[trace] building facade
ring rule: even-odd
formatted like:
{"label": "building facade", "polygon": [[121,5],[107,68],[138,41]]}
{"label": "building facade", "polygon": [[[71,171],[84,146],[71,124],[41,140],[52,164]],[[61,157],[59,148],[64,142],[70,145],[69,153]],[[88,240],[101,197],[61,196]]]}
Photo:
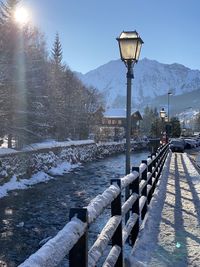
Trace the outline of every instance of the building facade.
{"label": "building facade", "polygon": [[[117,141],[121,140],[125,138],[126,126],[126,109],[110,109],[105,112],[102,120],[102,124],[100,127],[100,136],[103,142],[107,140],[110,141]],[[140,133],[140,122],[142,119],[140,112],[136,110],[132,110],[131,113],[131,138],[139,137]]]}

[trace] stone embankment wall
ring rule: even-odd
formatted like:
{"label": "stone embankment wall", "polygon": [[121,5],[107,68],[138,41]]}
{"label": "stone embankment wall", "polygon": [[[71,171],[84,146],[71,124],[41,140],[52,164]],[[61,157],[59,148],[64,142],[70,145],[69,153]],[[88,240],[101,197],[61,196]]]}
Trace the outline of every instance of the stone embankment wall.
{"label": "stone embankment wall", "polygon": [[[30,178],[34,174],[41,171],[47,173],[51,170],[49,169],[56,167],[63,162],[68,162],[72,164],[80,163],[94,160],[98,158],[102,158],[113,154],[120,153],[125,151],[125,144],[113,142],[114,143],[107,143],[97,144],[93,142],[89,141],[90,142],[79,143],[71,145],[51,147],[52,148],[41,148],[32,150],[24,151],[17,151],[11,154],[4,154],[0,156],[0,186],[9,181],[12,176],[16,175],[17,179],[24,178]],[[146,144],[140,144],[140,149]],[[135,146],[134,144],[131,146]]]}

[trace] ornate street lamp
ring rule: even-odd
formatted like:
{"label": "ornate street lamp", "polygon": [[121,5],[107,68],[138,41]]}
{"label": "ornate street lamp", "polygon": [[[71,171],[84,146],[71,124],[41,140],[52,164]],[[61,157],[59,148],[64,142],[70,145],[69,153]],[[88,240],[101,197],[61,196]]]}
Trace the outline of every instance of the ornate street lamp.
{"label": "ornate street lamp", "polygon": [[161,142],[163,143],[164,141],[164,143],[168,142],[167,128],[166,125],[167,127],[166,123],[168,122],[168,117],[165,110],[164,109],[163,107],[160,112],[160,117],[162,121],[162,137]]}
{"label": "ornate street lamp", "polygon": [[166,112],[163,107],[160,112],[160,117],[162,121],[165,121],[166,116]]}
{"label": "ornate street lamp", "polygon": [[123,31],[117,39],[119,46],[120,53],[121,59],[125,64],[127,68],[127,94],[126,115],[126,174],[130,174],[130,153],[131,147],[130,148],[131,127],[131,81],[134,77],[132,68],[134,64],[138,62],[140,54],[141,49],[143,42],[139,35],[136,31]]}
{"label": "ornate street lamp", "polygon": [[165,122],[168,122],[168,116],[166,115],[164,119]]}

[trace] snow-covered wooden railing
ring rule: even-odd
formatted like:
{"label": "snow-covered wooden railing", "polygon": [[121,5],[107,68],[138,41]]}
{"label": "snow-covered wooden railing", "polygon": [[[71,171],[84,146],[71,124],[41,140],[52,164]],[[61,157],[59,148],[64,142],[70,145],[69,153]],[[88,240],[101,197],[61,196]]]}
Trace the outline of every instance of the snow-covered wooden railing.
{"label": "snow-covered wooden railing", "polygon": [[[19,267],[50,267],[57,266],[63,260],[66,255],[69,255],[69,267],[95,267],[105,251],[110,248],[107,257],[102,265],[104,267],[123,267],[123,251],[124,245],[128,240],[129,244],[133,246],[137,238],[141,222],[145,216],[154,191],[168,153],[168,144],[159,148],[157,152],[149,156],[147,160],[143,160],[139,167],[132,167],[132,173],[120,179],[112,179],[110,187],[93,199],[87,207],[70,209],[70,221],[54,238],[49,240],[45,245],[32,255],[23,263]],[[106,223],[93,245],[88,250],[88,228],[104,211],[107,207],[111,207],[111,217]],[[129,188],[129,198],[124,200],[122,195]],[[128,216],[127,223],[124,218]]]}

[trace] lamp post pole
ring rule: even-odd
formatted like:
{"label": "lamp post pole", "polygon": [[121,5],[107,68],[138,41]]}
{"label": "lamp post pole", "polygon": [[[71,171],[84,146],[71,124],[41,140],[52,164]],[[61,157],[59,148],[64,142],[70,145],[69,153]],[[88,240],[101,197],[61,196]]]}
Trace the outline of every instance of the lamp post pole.
{"label": "lamp post pole", "polygon": [[127,63],[127,100],[126,107],[127,105],[126,112],[126,119],[127,117],[126,124],[126,175],[130,173],[130,156],[131,146],[130,142],[131,136],[131,90],[133,75],[132,67],[132,63],[133,62],[129,61]]}
{"label": "lamp post pole", "polygon": [[166,126],[167,139],[169,139],[170,135],[171,135],[171,131],[170,118],[169,105],[170,107],[169,103],[169,99],[172,94],[171,92],[168,92],[168,122]]}
{"label": "lamp post pole", "polygon": [[172,96],[172,93],[170,92],[168,92],[168,123],[170,121],[170,117],[169,114],[170,116],[169,107],[169,98],[171,94]]}
{"label": "lamp post pole", "polygon": [[[121,59],[125,64],[127,68],[127,95],[126,116],[126,171],[126,175],[130,173],[130,155],[131,145],[130,141],[131,135],[131,85],[133,77],[133,72],[132,68],[134,64],[138,62],[139,58],[140,52],[143,42],[139,35],[136,31],[123,31],[117,39],[119,46],[120,51]],[[129,197],[130,192],[129,187],[130,186],[127,186],[125,192],[125,199],[127,200]],[[125,218],[126,223],[129,217],[129,214],[127,213],[125,217]]]}
{"label": "lamp post pole", "polygon": [[169,119],[169,92],[168,94],[168,121]]}

